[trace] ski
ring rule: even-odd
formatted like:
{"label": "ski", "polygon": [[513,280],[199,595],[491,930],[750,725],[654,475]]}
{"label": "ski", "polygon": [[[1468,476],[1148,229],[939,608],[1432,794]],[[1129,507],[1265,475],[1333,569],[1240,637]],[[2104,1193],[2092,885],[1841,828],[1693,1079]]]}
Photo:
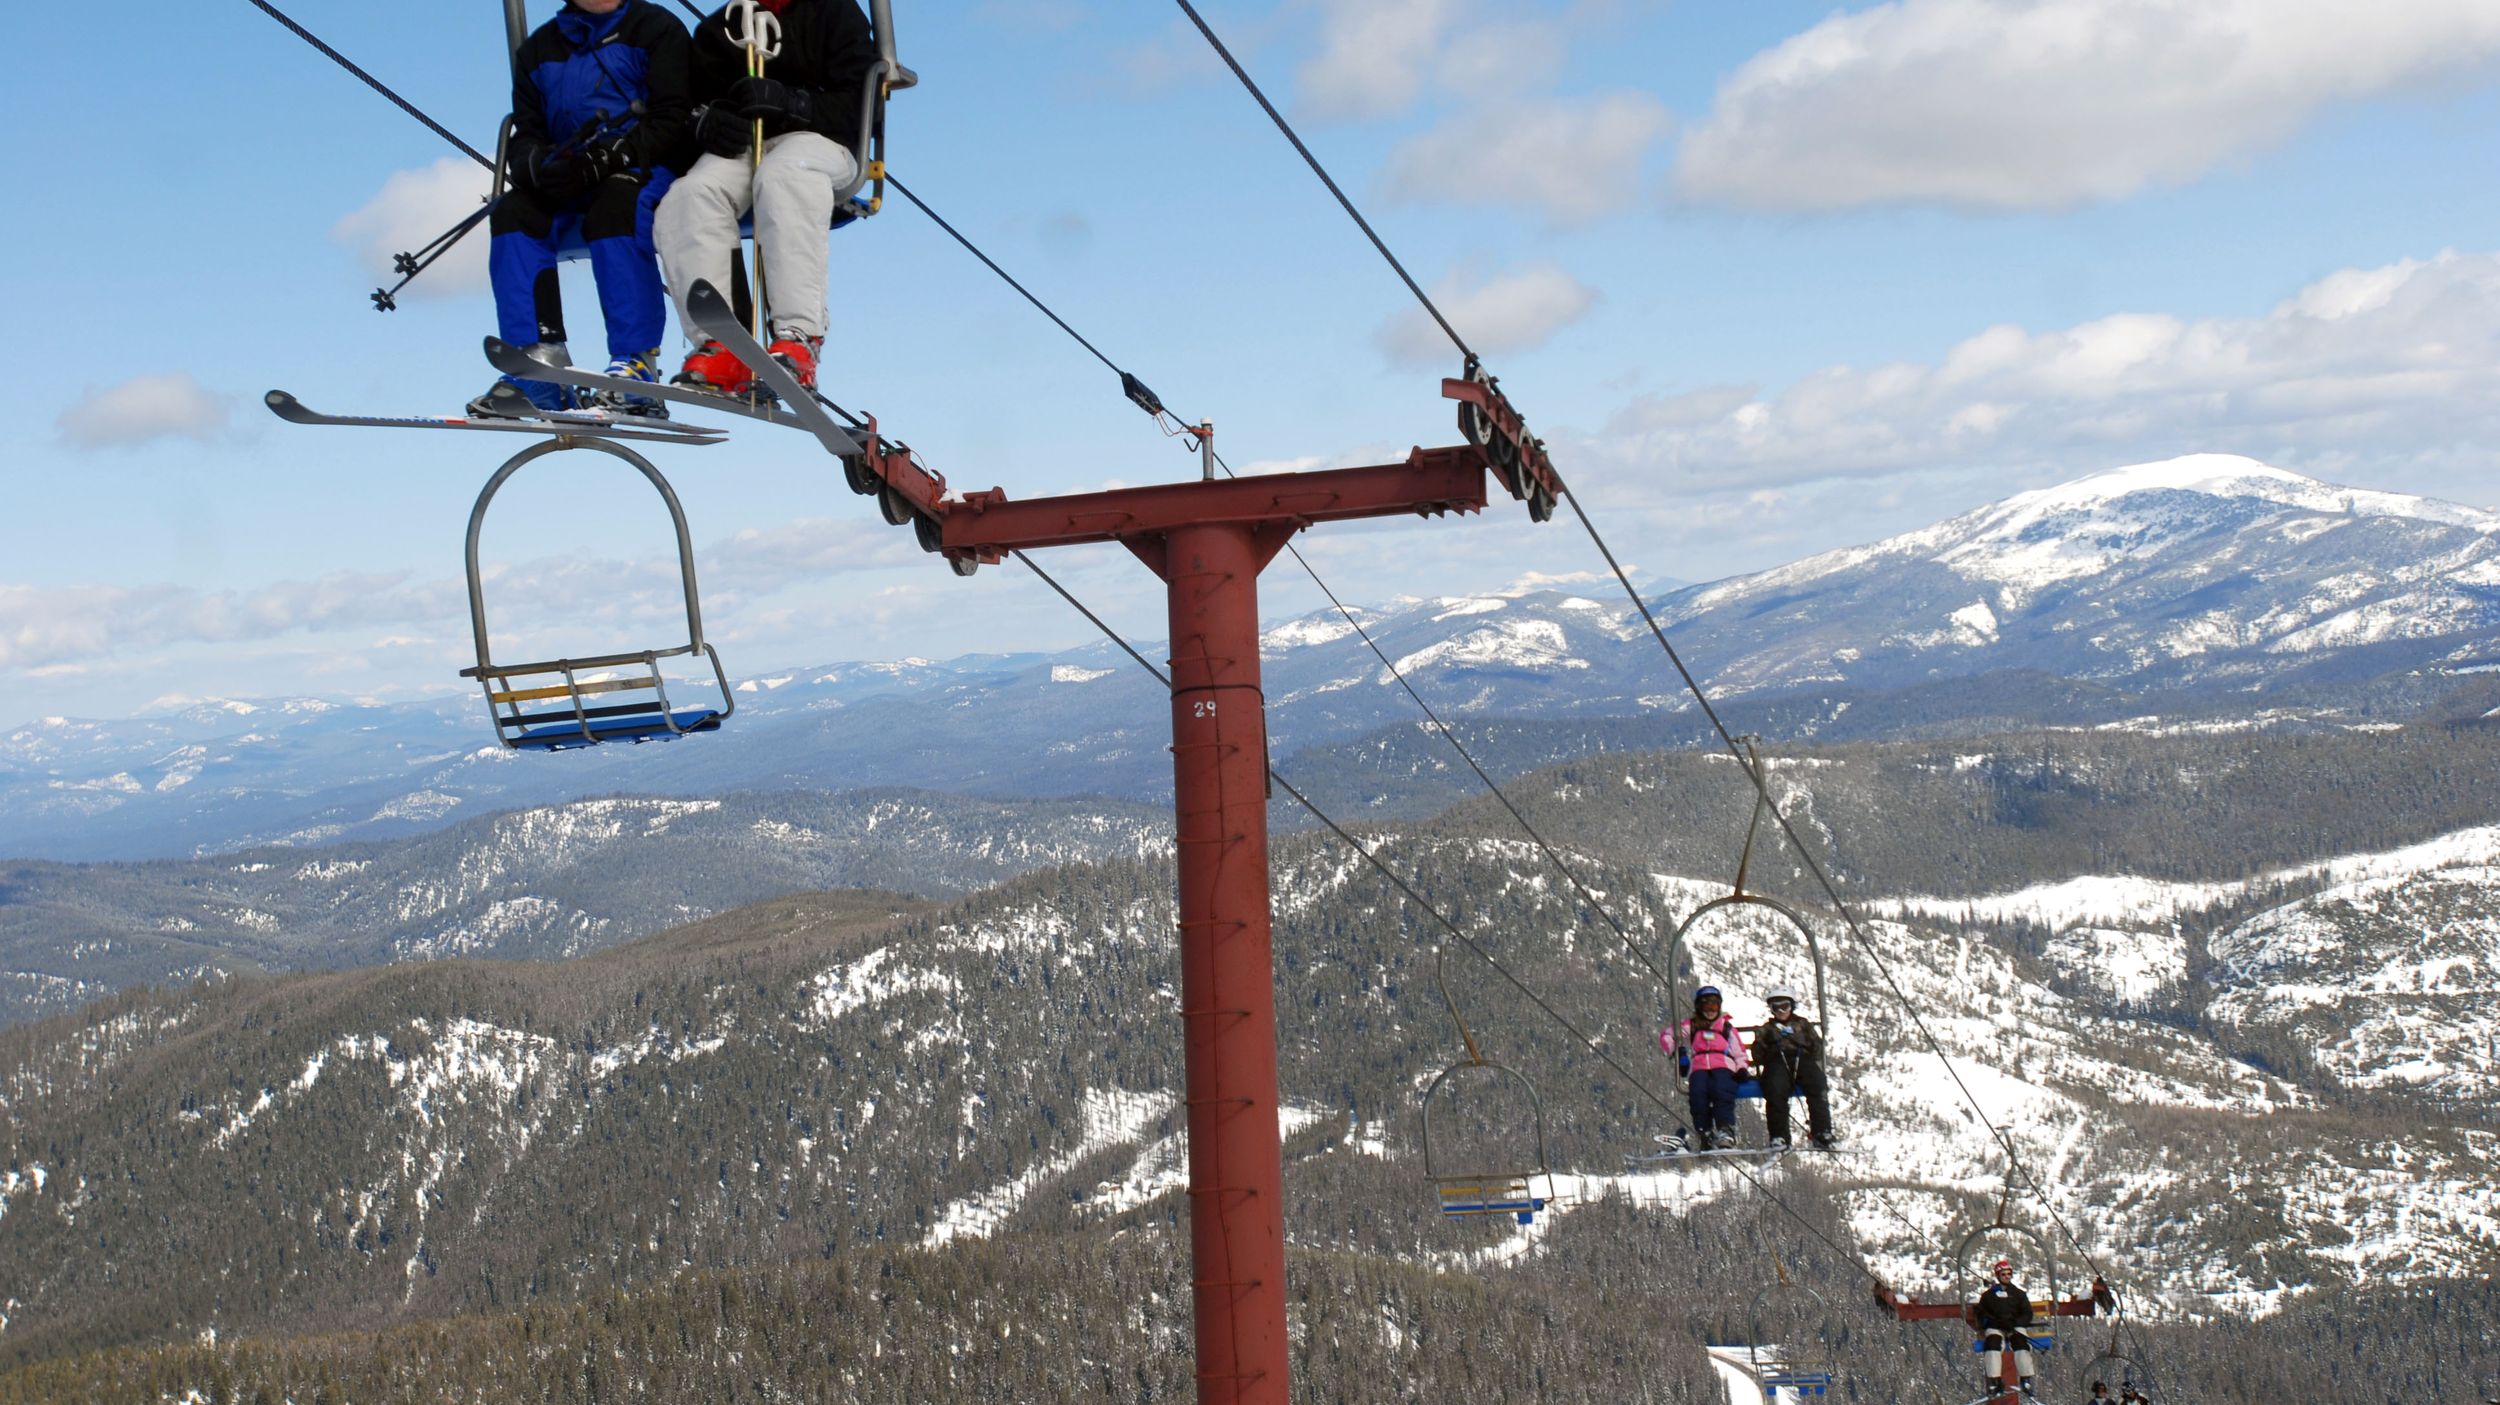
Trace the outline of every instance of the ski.
{"label": "ski", "polygon": [[673,384],[630,381],[578,367],[551,366],[529,355],[527,351],[490,334],[484,341],[486,358],[497,370],[517,378],[548,381],[586,389],[640,396],[690,407],[716,410],[770,423],[805,429],[809,426],[768,399],[738,397]]}
{"label": "ski", "polygon": [[789,368],[770,356],[737,317],[731,303],[707,282],[698,280],[689,292],[687,310],[701,333],[729,348],[779,399],[781,412],[814,435],[829,452],[844,459],[860,457],[863,448],[855,434],[832,418],[813,391],[801,385]]}
{"label": "ski", "polygon": [[299,425],[494,431],[593,438],[707,445],[724,441],[722,431],[695,427],[646,427],[630,419],[589,412],[560,412],[536,418],[514,418],[454,416],[368,416],[330,415],[310,409],[289,392],[272,389],[265,394],[264,403],[278,418]]}
{"label": "ski", "polygon": [[1790,1154],[1791,1149],[1757,1148],[1727,1148],[1699,1151],[1662,1150],[1656,1153],[1626,1156],[1627,1164],[1646,1165],[1715,1159],[1753,1158],[1765,1162],[1776,1161]]}

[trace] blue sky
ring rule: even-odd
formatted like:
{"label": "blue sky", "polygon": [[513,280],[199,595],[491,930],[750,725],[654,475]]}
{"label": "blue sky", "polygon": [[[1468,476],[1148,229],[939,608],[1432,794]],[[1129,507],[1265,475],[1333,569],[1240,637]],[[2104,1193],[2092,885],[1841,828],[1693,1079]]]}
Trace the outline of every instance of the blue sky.
{"label": "blue sky", "polygon": [[[2240,452],[2332,480],[2500,506],[2499,9],[2482,0],[1908,0],[1857,6],[1588,0],[1213,0],[1202,6],[1491,362],[1627,557],[1648,574],[1703,580],[1906,529],[2033,485],[2195,449]],[[118,715],[172,694],[406,696],[455,688],[467,630],[457,587],[459,537],[478,484],[516,444],[501,437],[289,428],[257,407],[272,385],[339,412],[450,412],[490,378],[475,348],[492,315],[475,270],[444,269],[388,316],[369,310],[373,258],[450,222],[481,180],[438,140],[241,0],[112,12],[109,86],[92,76],[101,11],[45,5],[18,17],[21,74],[5,93],[18,215],[0,228],[18,361],[0,434],[13,530],[0,565],[0,723],[49,714]],[[1457,359],[1415,335],[1405,293],[1170,6],[1149,0],[895,0],[905,56],[925,77],[893,115],[895,170],[1178,410],[1212,417],[1235,465],[1374,461],[1453,437],[1437,381]],[[956,485],[1027,495],[1187,475],[1192,462],[1119,398],[1113,378],[899,201],[873,224],[835,237],[827,390],[908,441]],[[958,582],[844,490],[807,440],[742,424],[728,448],[663,450],[702,549],[708,623],[737,674],[851,658],[1056,646],[1086,639],[1085,624],[1013,569]],[[666,635],[664,534],[641,490],[561,458],[505,495],[487,545],[507,571],[514,648],[604,651]],[[1305,547],[1349,599],[1468,592],[1597,569],[1585,536],[1501,504],[1477,522],[1326,528]],[[498,5],[293,2],[290,13],[483,147],[504,104]],[[1160,634],[1161,595],[1123,552],[1068,552],[1056,569],[1133,634]],[[1272,573],[1265,600],[1281,617],[1322,603],[1307,581]],[[570,298],[576,342],[599,342],[586,278]]]}

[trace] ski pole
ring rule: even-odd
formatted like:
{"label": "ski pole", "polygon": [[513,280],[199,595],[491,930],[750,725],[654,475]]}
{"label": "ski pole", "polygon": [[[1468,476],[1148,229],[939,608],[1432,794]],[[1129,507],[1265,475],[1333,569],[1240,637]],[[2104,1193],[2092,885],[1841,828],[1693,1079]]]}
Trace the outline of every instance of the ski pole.
{"label": "ski pole", "polygon": [[[485,201],[481,207],[417,250],[393,254],[394,271],[403,275],[399,282],[386,289],[376,289],[370,296],[377,311],[387,312],[397,310],[396,296],[485,219],[503,202],[505,191]],[[615,120],[605,110],[599,110],[553,152],[558,157],[571,154],[608,129]],[[630,112],[638,116],[645,110],[639,99],[631,105]]]}
{"label": "ski pole", "polygon": [[[724,8],[725,33],[730,43],[745,49],[748,78],[763,78],[767,61],[779,56],[782,30],[776,13],[762,9],[756,0],[735,0]],[[754,335],[759,343],[767,343],[769,294],[761,241],[761,217],[756,220],[753,255],[755,298],[751,309]],[[763,118],[758,116],[752,120],[750,163],[750,209],[754,209],[765,142]]]}

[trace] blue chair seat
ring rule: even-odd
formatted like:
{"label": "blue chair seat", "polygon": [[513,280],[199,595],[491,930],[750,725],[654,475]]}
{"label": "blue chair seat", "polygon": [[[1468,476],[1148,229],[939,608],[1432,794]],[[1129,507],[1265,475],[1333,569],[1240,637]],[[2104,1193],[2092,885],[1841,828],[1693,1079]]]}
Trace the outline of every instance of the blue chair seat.
{"label": "blue chair seat", "polygon": [[580,721],[569,721],[528,727],[511,740],[512,747],[552,751],[600,743],[667,740],[683,733],[717,730],[723,717],[719,709],[699,707],[679,710],[664,715],[656,710],[624,715],[589,718],[587,737]]}

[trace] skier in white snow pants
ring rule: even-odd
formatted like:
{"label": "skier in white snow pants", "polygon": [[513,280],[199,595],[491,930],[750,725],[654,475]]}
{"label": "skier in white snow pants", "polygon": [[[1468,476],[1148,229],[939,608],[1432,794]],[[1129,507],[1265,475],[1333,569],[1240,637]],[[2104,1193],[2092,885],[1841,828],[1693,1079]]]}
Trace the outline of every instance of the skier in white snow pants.
{"label": "skier in white snow pants", "polygon": [[[752,290],[767,312],[766,350],[812,390],[820,347],[827,332],[827,235],[840,193],[856,181],[863,105],[877,50],[872,28],[857,0],[733,0],[697,24],[691,42],[696,142],[705,152],[671,188],[654,217],[653,239],[684,326],[690,292],[698,279],[727,294],[740,252],[740,218],[752,210],[763,286]],[[717,341],[700,340],[675,380],[730,395],[751,390],[754,372]],[[756,43],[764,73],[752,73],[746,39]]]}
{"label": "skier in white snow pants", "polygon": [[759,171],[746,158],[704,154],[672,187],[654,219],[654,236],[672,295],[684,320],[685,300],[695,280],[703,280],[725,293],[741,249],[740,219],[753,209],[771,301],[772,331],[820,341],[827,333],[827,235],[839,190],[850,184],[858,167],[850,150],[815,132],[792,132],[768,138]]}

